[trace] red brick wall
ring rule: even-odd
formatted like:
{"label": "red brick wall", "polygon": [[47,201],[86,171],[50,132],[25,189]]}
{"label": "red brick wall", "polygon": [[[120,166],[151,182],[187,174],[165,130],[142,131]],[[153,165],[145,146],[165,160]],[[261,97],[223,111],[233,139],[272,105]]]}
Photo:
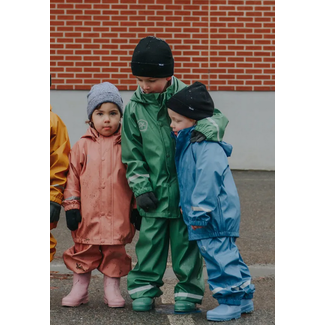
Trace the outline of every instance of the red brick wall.
{"label": "red brick wall", "polygon": [[133,50],[140,39],[149,35],[154,35],[165,40],[172,48],[175,61],[175,76],[188,84],[198,80],[206,84],[210,90],[263,91],[275,90],[275,1],[263,0],[258,1],[222,0],[50,0],[51,14],[50,18],[51,34],[50,45],[51,49],[50,58],[52,81],[52,89],[89,89],[93,84],[108,81],[114,84],[121,90],[135,90],[137,80],[131,75],[130,63]]}

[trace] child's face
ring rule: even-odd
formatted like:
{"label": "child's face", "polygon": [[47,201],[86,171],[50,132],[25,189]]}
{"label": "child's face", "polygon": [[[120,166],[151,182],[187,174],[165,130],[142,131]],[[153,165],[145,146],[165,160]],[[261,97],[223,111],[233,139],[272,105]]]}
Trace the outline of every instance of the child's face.
{"label": "child's face", "polygon": [[168,108],[168,113],[171,119],[171,123],[170,125],[174,133],[175,132],[176,133],[183,129],[191,127],[197,122],[194,120],[179,114],[175,112]]}
{"label": "child's face", "polygon": [[136,76],[137,81],[143,92],[147,94],[152,93],[162,93],[166,88],[167,83],[171,80],[171,77],[163,78],[144,77]]}
{"label": "child's face", "polygon": [[119,110],[115,103],[103,103],[99,109],[95,109],[92,115],[91,121],[93,122],[94,127],[102,136],[106,136],[106,137],[110,136],[116,132],[119,126],[121,118],[121,115]]}

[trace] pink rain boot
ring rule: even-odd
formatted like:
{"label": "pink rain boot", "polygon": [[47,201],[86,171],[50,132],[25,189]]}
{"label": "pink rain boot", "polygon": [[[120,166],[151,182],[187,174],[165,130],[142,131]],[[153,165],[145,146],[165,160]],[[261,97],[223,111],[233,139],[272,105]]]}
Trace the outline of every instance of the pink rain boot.
{"label": "pink rain boot", "polygon": [[88,288],[91,276],[91,272],[86,273],[82,274],[73,273],[73,286],[70,293],[65,297],[62,300],[62,306],[74,307],[79,306],[79,305],[88,303]]}
{"label": "pink rain boot", "polygon": [[120,288],[120,278],[115,278],[104,275],[104,302],[110,307],[120,308],[125,306],[125,301],[121,295]]}

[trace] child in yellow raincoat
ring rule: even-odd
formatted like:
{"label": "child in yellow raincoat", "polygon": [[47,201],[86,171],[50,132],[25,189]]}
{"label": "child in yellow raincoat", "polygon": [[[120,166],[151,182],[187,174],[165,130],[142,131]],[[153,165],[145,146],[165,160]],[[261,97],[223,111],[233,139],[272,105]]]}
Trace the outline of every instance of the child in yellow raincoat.
{"label": "child in yellow raincoat", "polygon": [[[52,106],[50,109],[50,230],[55,229],[59,220],[62,198],[63,200],[63,193],[66,182],[69,163],[68,157],[70,150],[70,143],[66,126],[62,121],[58,115],[52,112]],[[53,236],[50,231],[50,262],[53,260],[56,249],[57,240]]]}

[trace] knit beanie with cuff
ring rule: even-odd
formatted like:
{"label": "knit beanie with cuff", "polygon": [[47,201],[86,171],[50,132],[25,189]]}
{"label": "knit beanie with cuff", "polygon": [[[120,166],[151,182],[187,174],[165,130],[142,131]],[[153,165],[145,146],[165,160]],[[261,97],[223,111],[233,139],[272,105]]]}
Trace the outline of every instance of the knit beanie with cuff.
{"label": "knit beanie with cuff", "polygon": [[195,82],[195,83],[181,90],[171,97],[167,102],[167,108],[168,108],[177,113],[184,116],[197,121],[212,116],[214,111],[214,103],[205,85],[200,82]]}
{"label": "knit beanie with cuff", "polygon": [[171,50],[169,46],[166,42],[161,39],[157,38],[153,36],[149,36],[140,40],[133,53],[131,64],[131,69],[134,76],[160,78],[171,77],[174,73],[174,61]]}
{"label": "knit beanie with cuff", "polygon": [[121,114],[121,118],[123,115],[123,101],[118,89],[112,84],[108,82],[102,82],[104,83],[97,84],[93,86],[87,96],[87,103],[88,101],[87,110],[87,116],[90,121],[92,116],[93,112],[98,105],[108,102],[116,104]]}

